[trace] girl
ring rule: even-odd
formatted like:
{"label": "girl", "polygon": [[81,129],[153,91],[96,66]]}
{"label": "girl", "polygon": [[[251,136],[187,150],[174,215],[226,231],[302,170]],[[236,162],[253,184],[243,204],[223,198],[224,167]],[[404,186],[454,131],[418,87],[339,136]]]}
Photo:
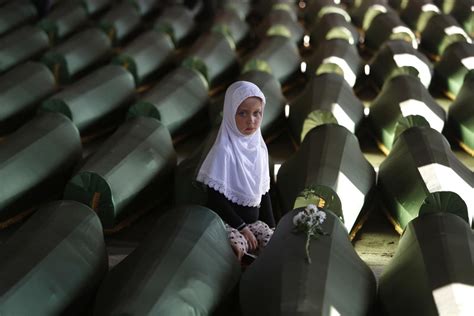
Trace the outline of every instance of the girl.
{"label": "girl", "polygon": [[267,148],[260,131],[260,125],[262,120],[265,103],[265,98],[262,92],[255,84],[245,81],[237,81],[228,87],[225,96],[223,112],[223,119],[215,142],[201,166],[196,179],[208,186],[208,207],[218,213],[225,222],[231,244],[239,259],[249,252],[258,253],[268,242],[271,237],[275,223],[269,194],[270,182]]}

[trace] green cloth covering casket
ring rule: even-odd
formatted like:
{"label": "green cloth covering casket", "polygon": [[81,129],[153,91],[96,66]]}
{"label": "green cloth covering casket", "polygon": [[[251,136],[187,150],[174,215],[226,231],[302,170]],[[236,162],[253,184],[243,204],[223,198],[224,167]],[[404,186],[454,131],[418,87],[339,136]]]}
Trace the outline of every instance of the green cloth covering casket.
{"label": "green cloth covering casket", "polygon": [[49,40],[47,34],[41,29],[35,26],[26,25],[26,26],[19,28],[0,38],[0,73],[4,72],[21,63],[22,62],[32,58],[44,51],[49,47]]}
{"label": "green cloth covering casket", "polygon": [[427,89],[431,82],[433,71],[433,66],[426,56],[411,46],[408,42],[401,40],[389,40],[379,49],[370,62],[370,77],[378,89],[381,89],[387,79],[392,77],[401,73],[412,73],[414,69],[423,84]]}
{"label": "green cloth covering casket", "polygon": [[61,3],[53,8],[37,25],[41,28],[48,34],[51,43],[58,43],[68,36],[77,31],[87,22],[88,18],[87,12],[85,8],[81,3],[75,2],[67,2],[65,3]]}
{"label": "green cloth covering casket", "polygon": [[40,63],[34,62],[27,62],[19,66],[0,76],[0,135],[6,134],[11,132],[23,124],[32,116],[36,113],[36,108],[42,100],[52,94],[56,88],[54,77],[47,67]]}
{"label": "green cloth covering casket", "polygon": [[101,146],[85,163],[69,181],[64,189],[64,199],[75,200],[83,203],[89,206],[97,212],[105,229],[111,229],[129,214],[146,210],[169,193],[170,185],[177,159],[168,130],[158,121],[152,118],[138,117],[126,121]]}
{"label": "green cloth covering casket", "polygon": [[86,315],[94,299],[94,295],[107,271],[108,267],[106,249],[101,224],[96,214],[89,208],[83,204],[72,201],[56,201],[44,205],[5,242],[0,245],[0,255],[4,259],[0,261],[0,314],[8,315]]}
{"label": "green cloth covering casket", "polygon": [[202,206],[190,205],[173,208],[158,220],[148,236],[131,254],[111,270],[99,289],[93,314],[103,316],[110,315],[211,315],[219,303],[236,285],[240,277],[240,267],[230,245],[224,224],[217,214]]}
{"label": "green cloth covering casket", "polygon": [[449,143],[443,135],[430,127],[413,127],[407,129],[397,137],[389,154],[381,164],[379,169],[377,185],[379,192],[380,199],[393,221],[398,232],[402,232],[411,220],[418,217],[419,210],[428,195],[442,191],[450,191],[459,195],[464,201],[468,208],[470,223],[474,215],[474,198],[472,191],[474,184],[474,176],[471,170],[460,161],[454,154]]}
{"label": "green cloth covering casket", "polygon": [[170,63],[175,47],[169,35],[165,33],[152,30],[145,32],[136,38],[121,51],[112,61],[112,63],[121,65],[128,69],[133,74],[137,86],[141,84],[152,75]]}
{"label": "green cloth covering casket", "polygon": [[380,92],[377,96],[371,103],[368,119],[371,124],[372,132],[378,141],[390,151],[395,138],[397,124],[402,117],[406,117],[412,115],[419,115],[426,119],[430,127],[441,133],[444,127],[446,119],[446,112],[435,100],[417,77],[407,74],[403,74],[387,79]]}
{"label": "green cloth covering casket", "polygon": [[[342,218],[346,229],[350,232],[367,210],[371,203],[375,186],[375,173],[374,169],[362,154],[357,137],[344,127],[336,124],[324,124],[316,127],[308,132],[298,151],[285,161],[280,167],[277,178],[277,186],[281,199],[281,208],[283,212],[293,209],[297,198],[303,190],[315,186],[323,186],[331,188],[337,195],[341,201],[342,213],[336,214]],[[334,208],[334,212],[339,211]]]}
{"label": "green cloth covering casket", "polygon": [[135,86],[133,76],[125,69],[117,65],[106,65],[84,77],[43,102],[40,107],[40,111],[48,111],[61,113],[68,117],[77,127],[83,136],[91,131],[98,129],[103,129],[104,125],[123,118],[128,104],[133,99],[135,92]]}
{"label": "green cloth covering casket", "polygon": [[72,82],[82,74],[93,66],[98,64],[98,62],[103,61],[108,57],[111,52],[111,42],[107,35],[102,30],[95,28],[89,28],[74,35],[65,41],[51,49],[44,54],[41,61],[47,65],[55,75],[59,83],[67,84]]}
{"label": "green cloth covering casket", "polygon": [[208,85],[204,77],[196,70],[181,66],[175,69],[163,78],[151,89],[144,94],[142,98],[129,108],[128,117],[141,116],[148,116],[159,120],[170,132],[173,135],[183,130],[186,124],[198,124],[203,122],[192,122],[198,113],[203,111],[208,101]]}
{"label": "green cloth covering casket", "polygon": [[33,21],[37,16],[37,11],[32,1],[22,0],[15,1],[10,1],[2,6],[0,10],[0,37],[7,33],[13,30],[18,28],[20,26]]}
{"label": "green cloth covering casket", "polygon": [[35,117],[13,133],[0,143],[0,178],[3,184],[0,191],[0,222],[3,222],[49,199],[59,197],[67,181],[76,165],[80,160],[82,155],[82,149],[78,129],[64,116],[57,113],[43,113]]}
{"label": "green cloth covering casket", "polygon": [[138,28],[141,22],[141,17],[138,11],[134,5],[128,2],[124,2],[119,5],[114,7],[101,17],[99,24],[101,28],[105,31],[111,40],[114,45],[118,46],[131,36]]}
{"label": "green cloth covering casket", "polygon": [[342,76],[334,73],[325,73],[320,75],[313,75],[305,88],[294,100],[290,105],[289,126],[294,138],[301,144],[306,134],[313,128],[317,126],[317,122],[312,119],[313,113],[317,110],[331,112],[339,124],[347,128],[351,133],[355,133],[364,116],[364,106],[361,101],[357,98],[349,85]]}
{"label": "green cloth covering casket", "polygon": [[381,314],[386,315],[469,315],[473,311],[474,279],[474,236],[468,224],[458,216],[447,212],[421,215],[410,222],[400,240],[395,254],[381,276],[379,286],[379,299],[381,303]]}
{"label": "green cloth covering casket", "polygon": [[448,112],[448,127],[458,141],[462,142],[474,154],[474,108],[472,105],[472,100],[474,100],[474,70],[470,70],[465,76],[463,85],[455,100],[450,106]]}
{"label": "green cloth covering casket", "polygon": [[303,232],[294,233],[293,216],[303,208],[289,211],[279,222],[270,242],[255,261],[243,273],[240,284],[240,300],[243,316],[258,315],[270,315],[274,316],[285,315],[368,315],[374,304],[376,296],[376,282],[372,271],[356,253],[348,237],[346,229],[337,216],[329,210],[324,210],[327,216],[321,227],[328,234],[311,240],[309,247],[309,253],[312,263],[307,263],[305,248],[306,236]]}

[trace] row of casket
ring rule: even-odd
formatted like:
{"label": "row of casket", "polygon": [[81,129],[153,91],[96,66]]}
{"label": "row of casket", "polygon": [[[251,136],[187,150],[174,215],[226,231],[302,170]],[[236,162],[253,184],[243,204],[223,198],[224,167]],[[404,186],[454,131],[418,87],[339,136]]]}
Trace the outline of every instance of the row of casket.
{"label": "row of casket", "polygon": [[217,214],[208,209],[198,206],[179,207],[170,211],[152,229],[148,241],[142,243],[123,261],[108,273],[107,255],[100,218],[92,209],[81,203],[65,200],[45,204],[5,242],[0,245],[0,252],[5,260],[0,261],[0,310],[3,315],[67,315],[116,315],[121,314],[146,315],[162,314],[167,315],[209,315],[232,290],[240,278],[240,267],[227,240],[227,234],[224,224]]}
{"label": "row of casket", "polygon": [[[190,56],[166,76],[140,100],[128,107],[135,98],[136,78],[123,66],[112,64],[106,65],[80,79],[43,101],[36,111],[34,105],[40,98],[51,94],[54,89],[54,78],[43,64],[31,62],[11,71],[18,79],[27,73],[35,74],[30,80],[12,86],[8,77],[3,82],[6,92],[4,96],[8,107],[4,127],[15,131],[2,142],[2,170],[7,180],[18,184],[2,192],[2,226],[6,226],[39,202],[60,196],[82,202],[97,211],[105,228],[110,229],[117,225],[126,216],[148,207],[158,199],[153,192],[162,191],[161,197],[166,197],[176,162],[172,139],[180,130],[194,131],[190,123],[196,125],[203,124],[196,119],[199,113],[205,112],[210,88],[235,65],[236,59],[232,40],[225,34],[218,31],[204,34],[199,42],[190,51]],[[87,154],[81,151],[81,141],[86,144],[89,135],[105,130],[113,130],[118,127],[112,135],[108,137],[95,153]],[[32,113],[39,112],[31,121],[16,130],[22,123],[21,119],[26,116],[32,117]],[[38,90],[32,95],[22,94],[23,89]],[[47,155],[40,155],[46,146],[49,150]],[[38,168],[42,171],[33,173],[29,170]],[[69,122],[60,117],[57,112],[68,118]],[[15,179],[28,179],[27,184]],[[81,156],[85,156],[86,160],[80,163]],[[123,121],[125,114],[129,119]],[[56,185],[49,186],[50,181]]]}

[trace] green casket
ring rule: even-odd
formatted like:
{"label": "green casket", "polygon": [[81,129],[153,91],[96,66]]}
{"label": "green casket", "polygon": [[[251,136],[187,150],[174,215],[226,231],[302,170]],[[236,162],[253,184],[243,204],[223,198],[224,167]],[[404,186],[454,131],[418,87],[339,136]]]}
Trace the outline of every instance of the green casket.
{"label": "green casket", "polygon": [[152,117],[159,120],[169,130],[172,135],[176,135],[185,129],[187,130],[193,123],[197,125],[203,122],[193,121],[199,113],[205,110],[209,100],[208,93],[208,85],[202,74],[199,71],[182,66],[175,69],[163,78],[136,103],[129,108],[128,116],[145,116]]}
{"label": "green casket", "polygon": [[86,315],[93,301],[94,295],[108,269],[107,256],[101,224],[95,213],[85,205],[72,201],[56,201],[43,206],[4,243],[0,245],[0,255],[5,259],[0,261],[0,314],[5,315]]}
{"label": "green casket", "polygon": [[379,14],[373,18],[373,19],[365,33],[365,40],[364,42],[365,46],[373,51],[378,51],[381,46],[388,40],[401,40],[406,42],[411,45],[415,49],[419,48],[416,37],[412,30],[402,21],[397,13],[393,11]]}
{"label": "green casket", "polygon": [[171,58],[174,52],[175,47],[169,35],[162,32],[158,32],[154,30],[145,32],[136,38],[129,44],[113,59],[112,63],[121,65],[128,69],[133,74],[137,86],[145,82],[148,78],[171,62]]}
{"label": "green casket", "polygon": [[36,207],[38,203],[60,196],[65,184],[82,156],[82,148],[77,128],[65,116],[55,113],[45,113],[36,116],[0,143],[0,178],[3,184],[0,191],[0,227],[5,226],[16,217],[32,208]]}
{"label": "green casket", "polygon": [[41,61],[49,67],[53,71],[58,82],[63,83],[71,83],[82,74],[86,71],[97,65],[99,61],[104,61],[111,54],[111,42],[107,35],[102,30],[95,28],[91,28],[80,32],[71,37],[67,40],[51,49],[43,55]]}
{"label": "green casket", "polygon": [[203,33],[196,41],[189,51],[186,59],[183,60],[182,64],[200,71],[205,77],[211,88],[222,84],[223,79],[236,73],[238,69],[238,65],[237,54],[235,48],[235,44],[230,36],[217,30],[214,31]]}
{"label": "green casket", "polygon": [[41,104],[40,111],[60,112],[69,118],[77,127],[83,136],[93,130],[103,129],[105,124],[108,126],[114,121],[123,119],[127,106],[134,96],[135,88],[133,76],[126,70],[120,66],[116,65],[106,65],[74,83],[45,101]]}
{"label": "green casket", "polygon": [[58,5],[45,17],[40,21],[38,22],[38,26],[44,30],[48,35],[52,43],[56,43],[59,42],[79,29],[87,22],[88,18],[87,12],[85,8],[81,3],[75,2],[66,2]]}
{"label": "green casket", "polygon": [[409,1],[399,1],[400,6],[398,10],[400,15],[400,18],[407,24],[409,28],[413,30],[419,35],[423,31],[431,17],[440,13],[439,8],[430,1],[424,0],[413,0]]}
{"label": "green casket", "polygon": [[472,171],[459,160],[452,151],[450,145],[444,136],[432,128],[426,127],[413,127],[407,129],[397,137],[388,156],[380,165],[377,185],[379,189],[381,199],[391,220],[400,234],[409,222],[418,216],[420,207],[428,196],[433,193],[443,191],[450,191],[459,195],[464,201],[468,208],[470,224],[474,215],[474,197],[473,193],[474,177]]}
{"label": "green casket", "polygon": [[[248,17],[251,12],[253,4],[246,0],[226,0],[228,1],[223,1],[222,7],[222,11],[232,10],[236,12],[240,18],[240,19],[244,20]],[[217,11],[217,15],[219,14]]]}
{"label": "green casket", "polygon": [[196,30],[197,26],[195,22],[193,13],[189,10],[183,5],[174,5],[170,6],[167,6],[156,20],[154,24],[154,29],[160,31],[165,32],[170,35],[173,40],[174,44],[178,47],[182,45]]}
{"label": "green casket", "polygon": [[351,19],[347,11],[340,7],[334,5],[332,6],[326,6],[321,9],[319,14],[318,14],[314,24],[309,31],[310,32],[311,42],[315,43],[316,46],[325,40],[337,39],[341,39],[345,40],[352,45],[357,45],[359,42],[359,33],[355,26],[351,23]]}
{"label": "green casket", "polygon": [[420,48],[426,51],[426,53],[435,58],[439,58],[443,53],[452,43],[461,41],[462,42],[472,43],[472,39],[452,16],[444,14],[438,14],[432,16],[429,20],[425,28],[421,34]]}
{"label": "green casket", "polygon": [[474,296],[474,235],[468,224],[460,217],[449,212],[441,212],[421,215],[409,223],[401,238],[394,256],[381,276],[379,284],[379,297],[382,315],[470,315],[474,308],[472,300]]}
{"label": "green casket", "polygon": [[320,12],[330,8],[330,10],[336,10],[341,9],[347,13],[348,13],[346,9],[340,5],[336,5],[333,0],[307,0],[305,4],[304,10],[302,14],[305,23],[310,30],[322,15],[328,13]]}
{"label": "green casket", "polygon": [[298,43],[302,41],[304,33],[304,29],[302,25],[298,21],[296,17],[296,7],[292,4],[283,4],[275,4],[270,11],[265,14],[265,17],[261,24],[257,28],[259,34],[262,39],[266,35],[278,35],[279,29],[284,28],[289,31],[289,34],[292,40],[296,43]]}
{"label": "green casket", "polygon": [[32,58],[44,51],[49,47],[49,40],[47,34],[41,29],[35,26],[26,25],[0,38],[0,73],[4,72],[21,63],[22,62]]}
{"label": "green casket", "polygon": [[293,208],[298,197],[303,190],[316,186],[322,186],[332,189],[340,199],[342,210],[332,209],[342,219],[347,230],[351,232],[364,216],[370,205],[375,187],[375,173],[374,169],[362,154],[357,137],[344,127],[336,124],[324,124],[314,128],[308,132],[298,151],[281,165],[277,178],[277,186],[280,196],[282,210],[289,210]]}
{"label": "green casket", "polygon": [[474,17],[472,5],[472,0],[434,0],[433,2],[446,14],[453,16],[457,21],[472,38],[474,35]]}
{"label": "green casket", "polygon": [[244,40],[248,38],[250,32],[250,28],[249,24],[245,21],[245,17],[242,18],[239,14],[237,10],[230,7],[222,9],[217,12],[214,21],[213,27],[217,29],[221,29],[229,35],[230,35],[232,39],[236,45],[242,44]]}
{"label": "green casket", "polygon": [[370,62],[370,75],[371,79],[380,90],[387,79],[395,75],[402,73],[411,73],[413,68],[415,69],[422,84],[427,88],[431,83],[433,68],[432,64],[426,56],[411,46],[408,42],[401,40],[392,40],[386,42],[378,51],[377,53]]}
{"label": "green casket", "polygon": [[307,72],[319,74],[326,73],[337,73],[343,76],[344,78],[351,87],[354,87],[357,79],[360,75],[362,73],[363,61],[359,55],[356,46],[343,39],[332,39],[330,40],[325,40],[320,43],[314,53],[308,58],[308,70]]}
{"label": "green casket", "polygon": [[36,108],[42,100],[52,94],[56,89],[54,77],[47,67],[40,63],[34,62],[27,62],[0,76],[0,135],[6,134],[11,132],[27,121],[35,112]]}
{"label": "green casket", "polygon": [[33,21],[37,18],[37,11],[34,5],[31,1],[23,0],[19,0],[15,1],[10,1],[2,6],[0,12],[0,37],[7,33],[17,28],[22,25],[26,24]]}
{"label": "green casket", "polygon": [[467,72],[474,69],[474,44],[460,41],[461,42],[456,42],[450,45],[443,53],[440,60],[435,65],[433,83],[437,84],[444,93],[450,98],[454,100],[459,92],[464,81],[464,78]]}
{"label": "green casket", "polygon": [[300,69],[301,58],[296,43],[289,37],[281,35],[275,35],[271,36],[267,36],[263,39],[255,50],[247,58],[244,67],[244,73],[248,68],[253,69],[255,64],[265,64],[267,68],[275,78],[283,84],[289,81]]}
{"label": "green casket", "polygon": [[94,16],[102,13],[112,5],[113,5],[114,1],[112,0],[79,0],[86,9],[88,15],[90,16]]}
{"label": "green casket", "polygon": [[129,214],[146,210],[153,205],[169,191],[174,168],[176,164],[176,156],[168,129],[158,121],[152,118],[138,117],[129,120],[122,124],[113,135],[108,138],[101,146],[85,163],[69,181],[64,189],[64,199],[79,201],[89,206],[97,212],[105,229],[112,229]]}
{"label": "green casket", "polygon": [[430,127],[441,133],[444,127],[446,119],[446,112],[435,100],[417,77],[409,74],[402,74],[388,79],[384,84],[382,89],[375,99],[371,103],[368,119],[371,124],[371,130],[377,140],[385,149],[385,153],[391,150],[397,131],[402,119],[412,115],[422,116],[428,122]]}
{"label": "green casket", "polygon": [[[292,15],[294,20],[297,20],[298,16],[297,17],[298,11],[297,13],[298,8],[296,3],[292,0],[269,0],[265,1],[255,1],[252,5],[253,13],[257,15],[260,18],[265,17],[271,10],[279,7],[280,6],[283,8],[288,8]],[[242,0],[240,1],[246,1]]]}
{"label": "green casket", "polygon": [[474,156],[474,108],[472,105],[472,100],[474,100],[474,70],[470,70],[465,77],[463,85],[454,102],[450,106],[448,112],[448,122],[447,124],[450,131],[461,144],[461,146]]}
{"label": "green casket", "polygon": [[349,11],[353,22],[357,27],[361,28],[364,32],[368,30],[372,21],[377,15],[389,12],[393,12],[393,10],[389,4],[387,0],[354,0],[354,3],[352,7]]}
{"label": "green casket", "polygon": [[351,133],[355,133],[364,116],[364,106],[360,100],[356,97],[352,89],[347,83],[342,76],[334,73],[327,73],[319,75],[313,75],[302,93],[290,103],[290,114],[288,119],[291,132],[298,143],[302,142],[306,134],[313,128],[317,126],[321,123],[318,118],[318,112],[330,112],[339,124],[347,128]]}
{"label": "green casket", "polygon": [[148,16],[152,14],[159,8],[160,4],[160,2],[164,2],[163,1],[157,0],[129,0],[129,2],[133,4],[137,9],[140,15],[143,16]]}
{"label": "green casket", "polygon": [[141,21],[141,17],[136,7],[132,3],[128,2],[123,2],[118,5],[111,8],[105,15],[101,17],[99,24],[100,26],[107,34],[112,41],[114,45],[119,45],[125,41],[139,28]]}
{"label": "green casket", "polygon": [[337,216],[329,210],[325,210],[327,217],[321,226],[328,235],[314,239],[310,242],[309,251],[312,263],[307,263],[305,250],[306,234],[302,232],[295,234],[294,229],[293,218],[301,208],[288,212],[279,222],[269,243],[259,256],[247,269],[242,276],[240,284],[240,300],[243,316],[256,315],[270,315],[274,316],[285,315],[297,315],[304,316],[309,315],[368,315],[374,304],[376,296],[376,280],[371,270],[356,253],[348,237],[346,229]]}
{"label": "green casket", "polygon": [[230,246],[224,224],[217,214],[202,206],[189,205],[175,208],[159,219],[146,240],[141,243],[136,250],[111,270],[100,287],[96,300],[94,315],[181,315],[211,315],[219,303],[236,285],[240,276],[240,266]]}

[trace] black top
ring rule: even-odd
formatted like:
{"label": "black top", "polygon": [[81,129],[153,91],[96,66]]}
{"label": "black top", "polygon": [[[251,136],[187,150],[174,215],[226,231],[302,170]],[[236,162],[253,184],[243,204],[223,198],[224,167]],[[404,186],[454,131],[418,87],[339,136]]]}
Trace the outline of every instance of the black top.
{"label": "black top", "polygon": [[208,188],[208,199],[207,206],[214,211],[228,224],[232,227],[239,230],[243,229],[246,225],[254,222],[260,220],[268,224],[271,228],[275,227],[275,222],[270,197],[268,192],[262,196],[261,202],[260,206],[251,207],[238,205],[229,200],[221,193],[211,188]]}

